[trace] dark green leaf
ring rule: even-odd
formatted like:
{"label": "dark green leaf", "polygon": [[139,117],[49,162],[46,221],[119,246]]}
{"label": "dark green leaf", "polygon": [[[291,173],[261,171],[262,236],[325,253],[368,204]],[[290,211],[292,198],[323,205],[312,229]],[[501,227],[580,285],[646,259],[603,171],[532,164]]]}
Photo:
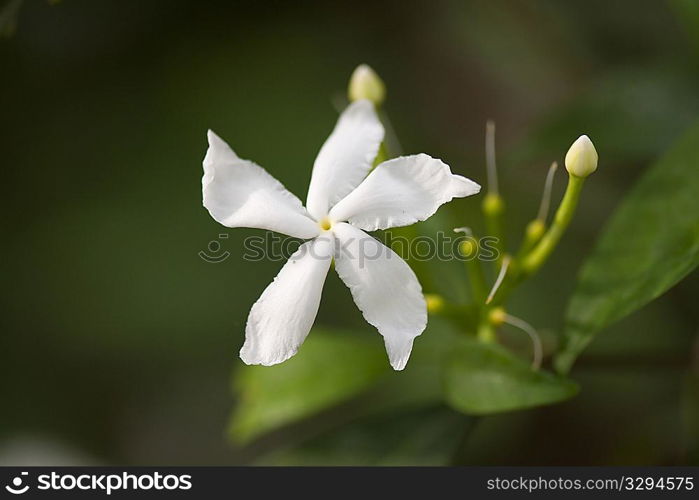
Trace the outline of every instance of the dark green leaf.
{"label": "dark green leaf", "polygon": [[234,372],[234,389],[238,402],[231,419],[230,436],[239,443],[245,443],[265,433],[301,421],[352,399],[352,408],[342,410],[343,418],[333,418],[333,422],[326,422],[328,428],[345,423],[345,420],[362,416],[402,412],[442,403],[442,362],[458,337],[445,321],[434,317],[425,333],[416,340],[411,358],[405,370],[397,373],[390,368],[382,342],[375,332],[340,332],[314,328],[296,356],[280,365],[272,367],[245,367]]}
{"label": "dark green leaf", "polygon": [[566,328],[563,348],[556,361],[557,370],[567,372],[575,359],[594,337],[596,333],[653,300],[670,288],[695,268],[699,262],[699,126],[695,126],[654,166],[647,171],[620,205],[584,266],[566,314]]}
{"label": "dark green leaf", "polygon": [[569,379],[543,371],[532,370],[529,364],[498,344],[484,343],[474,339],[464,339],[454,351],[446,370],[445,388],[446,398],[449,404],[456,409],[468,414],[481,415],[528,408],[563,401],[575,395],[578,390],[577,384]]}
{"label": "dark green leaf", "polygon": [[234,388],[239,400],[233,415],[230,428],[231,435],[237,442],[246,442],[268,431],[312,415],[324,409],[356,396],[369,387],[382,375],[389,370],[385,352],[377,342],[370,342],[366,336],[356,333],[338,334],[319,329],[314,329],[296,356],[282,364],[270,367],[256,366],[245,367],[234,373]]}
{"label": "dark green leaf", "polygon": [[454,454],[465,434],[473,428],[476,418],[465,416],[443,406],[425,409],[367,416],[355,419],[344,426],[323,433],[301,444],[265,455],[255,461],[256,465],[349,466],[355,465],[370,466],[388,466],[417,465],[428,466],[449,465]]}
{"label": "dark green leaf", "polygon": [[695,50],[699,51],[699,3],[694,0],[671,0],[670,5],[673,9],[675,11],[677,20],[684,29],[685,34]]}

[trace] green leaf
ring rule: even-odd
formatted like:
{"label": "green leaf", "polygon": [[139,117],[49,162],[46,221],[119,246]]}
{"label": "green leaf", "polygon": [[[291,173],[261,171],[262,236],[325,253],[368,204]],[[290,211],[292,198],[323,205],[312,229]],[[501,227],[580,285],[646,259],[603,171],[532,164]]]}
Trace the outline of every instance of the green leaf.
{"label": "green leaf", "polygon": [[405,412],[442,403],[442,372],[445,358],[460,335],[454,334],[449,323],[439,318],[433,318],[425,332],[415,342],[411,358],[405,370],[398,372],[391,369],[380,337],[375,331],[340,332],[314,328],[297,355],[282,364],[271,367],[243,367],[234,373],[234,391],[238,399],[229,427],[230,435],[236,443],[244,444],[265,433],[301,421],[340,404],[352,401],[351,407],[344,407],[341,415],[324,422],[326,428],[345,424],[350,420],[364,416]]}
{"label": "green leaf", "polygon": [[245,443],[266,432],[312,415],[324,409],[356,396],[373,385],[378,378],[389,370],[385,352],[377,342],[371,342],[368,336],[351,332],[339,334],[320,329],[313,329],[297,355],[282,364],[270,367],[258,366],[246,366],[234,373],[234,389],[239,399],[233,414],[230,427],[230,435],[236,442]]}
{"label": "green leaf", "polygon": [[500,345],[492,343],[484,343],[474,339],[464,339],[454,351],[445,373],[445,395],[448,403],[456,409],[466,414],[479,415],[522,409],[559,402],[573,397],[578,391],[577,384],[567,378],[544,371],[534,371],[528,363],[516,356]]}
{"label": "green leaf", "polygon": [[566,327],[563,347],[556,360],[556,368],[561,372],[567,372],[576,358],[600,330],[607,327],[661,295],[695,268],[699,262],[699,126],[695,126],[655,165],[644,174],[621,204],[604,231],[593,252],[584,265],[566,315]]}
{"label": "green leaf", "polygon": [[677,19],[689,41],[693,46],[696,51],[699,51],[699,3],[694,0],[671,0],[670,5],[674,11]]}
{"label": "green leaf", "polygon": [[341,427],[332,429],[295,446],[278,448],[256,460],[253,465],[293,466],[405,466],[410,465],[433,466],[448,465],[466,433],[473,429],[477,418],[463,415],[443,406],[414,410],[365,416],[353,420]]}

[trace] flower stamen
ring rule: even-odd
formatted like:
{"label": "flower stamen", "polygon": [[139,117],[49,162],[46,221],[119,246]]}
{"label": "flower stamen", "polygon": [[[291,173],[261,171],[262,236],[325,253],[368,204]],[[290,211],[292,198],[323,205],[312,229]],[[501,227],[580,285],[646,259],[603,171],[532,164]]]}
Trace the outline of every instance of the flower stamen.
{"label": "flower stamen", "polygon": [[485,304],[490,304],[496,293],[503,281],[507,272],[508,267],[512,258],[507,254],[503,259],[500,271],[494,284],[486,300]]}
{"label": "flower stamen", "polygon": [[532,342],[533,354],[532,369],[536,370],[540,369],[543,357],[543,348],[541,339],[536,329],[527,322],[520,318],[509,314],[504,314],[503,322],[512,326],[518,328],[528,334]]}
{"label": "flower stamen", "polygon": [[550,205],[553,181],[558,165],[555,161],[550,166],[546,177],[544,189],[537,217],[537,219],[545,223],[548,216]]}
{"label": "flower stamen", "polygon": [[490,193],[494,195],[499,195],[495,148],[495,124],[493,120],[488,120],[486,124],[486,138],[485,142],[486,152],[486,168],[489,194]]}

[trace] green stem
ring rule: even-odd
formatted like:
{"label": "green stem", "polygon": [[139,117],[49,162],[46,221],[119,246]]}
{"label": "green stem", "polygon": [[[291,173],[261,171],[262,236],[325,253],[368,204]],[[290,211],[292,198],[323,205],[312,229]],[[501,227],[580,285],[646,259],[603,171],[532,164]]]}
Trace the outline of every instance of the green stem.
{"label": "green stem", "polygon": [[463,305],[455,305],[447,302],[441,315],[451,322],[457,329],[465,332],[470,335],[473,335],[478,329],[479,315],[479,311],[473,304]]}
{"label": "green stem", "polygon": [[530,252],[541,239],[546,230],[546,224],[539,218],[533,220],[527,225],[524,238],[515,258],[521,260],[524,256]]}
{"label": "green stem", "polygon": [[477,335],[478,339],[484,342],[490,343],[495,341],[496,339],[495,331],[492,325],[488,322],[487,317],[487,313],[482,316],[484,316],[479,325],[477,331]]}
{"label": "green stem", "polygon": [[379,148],[377,155],[374,161],[372,166],[372,170],[381,163],[389,159],[390,158],[387,147],[385,142],[381,142]]}
{"label": "green stem", "polygon": [[482,210],[484,215],[487,233],[496,239],[494,243],[498,253],[496,263],[500,264],[505,253],[505,244],[503,226],[503,216],[505,208],[504,201],[500,195],[494,192],[489,192],[485,197],[482,204]]}
{"label": "green stem", "polygon": [[569,175],[569,181],[562,201],[555,214],[553,222],[549,229],[539,241],[530,253],[523,258],[520,265],[520,278],[535,273],[545,262],[557,245],[569,224],[576,210],[584,182],[585,178],[572,175]]}
{"label": "green stem", "polygon": [[531,251],[520,258],[513,260],[507,275],[491,302],[490,306],[496,306],[502,304],[511,291],[525,278],[535,273],[545,262],[557,245],[573,217],[576,209],[584,182],[584,178],[570,175],[566,191],[560,205],[557,210],[552,223],[548,230],[541,238]]}
{"label": "green stem", "polygon": [[474,300],[476,303],[481,305],[485,303],[488,291],[483,270],[480,262],[477,257],[474,259],[466,262],[469,280],[473,294]]}
{"label": "green stem", "polygon": [[478,239],[470,232],[470,238],[462,242],[460,248],[461,254],[466,258],[465,263],[474,303],[479,306],[483,305],[487,296],[488,290],[482,266],[479,257]]}

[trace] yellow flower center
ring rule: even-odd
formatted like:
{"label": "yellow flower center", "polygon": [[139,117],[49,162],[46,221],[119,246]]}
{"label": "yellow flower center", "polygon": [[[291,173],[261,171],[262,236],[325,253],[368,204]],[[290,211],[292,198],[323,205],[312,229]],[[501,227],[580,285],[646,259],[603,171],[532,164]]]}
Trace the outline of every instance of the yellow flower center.
{"label": "yellow flower center", "polygon": [[325,231],[331,229],[332,225],[332,222],[326,217],[319,221],[319,225],[321,229]]}

